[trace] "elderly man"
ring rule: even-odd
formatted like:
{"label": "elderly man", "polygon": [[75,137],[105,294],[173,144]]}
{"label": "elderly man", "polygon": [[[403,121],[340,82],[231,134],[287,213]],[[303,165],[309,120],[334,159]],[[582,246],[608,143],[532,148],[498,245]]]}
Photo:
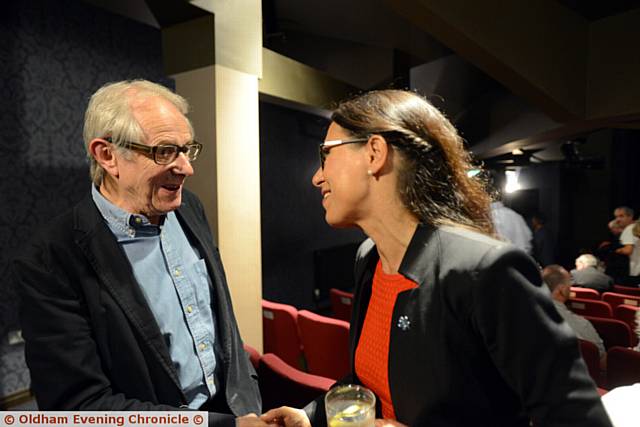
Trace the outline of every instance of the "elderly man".
{"label": "elderly man", "polygon": [[570,296],[571,278],[570,274],[560,265],[553,264],[546,267],[542,270],[542,278],[544,282],[550,290],[552,299],[557,311],[568,324],[579,339],[593,342],[598,348],[601,359],[606,355],[606,351],[603,342],[601,338],[593,326],[587,319],[572,312],[564,305]]}
{"label": "elderly man", "polygon": [[609,276],[597,269],[598,260],[594,255],[588,254],[583,254],[575,260],[576,269],[571,270],[571,275],[575,285],[588,288],[594,289],[600,292],[605,292],[610,290],[613,284],[613,279]]}
{"label": "elderly man", "polygon": [[33,390],[41,410],[168,410],[187,408],[209,411],[209,425],[250,426],[264,425],[253,413],[260,413],[261,405],[256,376],[245,353],[234,316],[219,252],[213,243],[202,206],[196,196],[183,189],[185,180],[194,173],[192,164],[203,147],[193,139],[193,128],[185,115],[189,107],[183,98],[156,84],[140,80],[103,85],[91,98],[85,116],[84,137],[93,183],[90,194],[76,206],[43,228],[13,263],[22,299],[21,318]]}

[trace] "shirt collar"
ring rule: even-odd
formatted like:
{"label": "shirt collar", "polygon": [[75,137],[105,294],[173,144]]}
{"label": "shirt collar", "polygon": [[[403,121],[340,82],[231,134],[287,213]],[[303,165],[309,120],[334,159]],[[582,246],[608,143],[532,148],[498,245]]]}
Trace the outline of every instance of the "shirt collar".
{"label": "shirt collar", "polygon": [[138,237],[157,236],[160,232],[162,227],[150,223],[149,219],[145,215],[139,214],[133,214],[128,212],[113,204],[101,194],[96,186],[92,184],[92,198],[102,216],[106,220],[109,227],[119,242],[134,239]]}

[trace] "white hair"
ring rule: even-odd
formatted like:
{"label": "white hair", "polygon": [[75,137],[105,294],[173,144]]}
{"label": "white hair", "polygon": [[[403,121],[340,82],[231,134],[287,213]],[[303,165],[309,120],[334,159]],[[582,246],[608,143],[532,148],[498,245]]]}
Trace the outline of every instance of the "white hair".
{"label": "white hair", "polygon": [[576,261],[580,262],[586,266],[595,267],[597,267],[598,263],[598,259],[593,255],[589,254],[582,254],[584,255],[579,256]]}
{"label": "white hair", "polygon": [[[188,102],[182,97],[174,93],[165,87],[148,81],[139,79],[105,84],[91,96],[85,115],[83,138],[90,165],[90,175],[94,185],[100,185],[104,176],[104,170],[90,153],[89,146],[90,142],[97,138],[110,138],[112,143],[117,147],[122,147],[125,141],[140,142],[143,138],[144,132],[135,118],[131,109],[132,102],[152,97],[159,97],[171,103],[185,116],[189,110]],[[193,128],[187,117],[190,130],[193,137]]]}

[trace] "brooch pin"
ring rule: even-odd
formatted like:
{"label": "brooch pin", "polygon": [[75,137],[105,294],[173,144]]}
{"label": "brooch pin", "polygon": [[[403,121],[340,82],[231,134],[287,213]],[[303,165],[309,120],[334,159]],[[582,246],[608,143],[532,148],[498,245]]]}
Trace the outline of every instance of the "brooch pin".
{"label": "brooch pin", "polygon": [[407,315],[403,315],[399,317],[397,325],[401,330],[406,331],[410,329],[410,325],[411,323]]}

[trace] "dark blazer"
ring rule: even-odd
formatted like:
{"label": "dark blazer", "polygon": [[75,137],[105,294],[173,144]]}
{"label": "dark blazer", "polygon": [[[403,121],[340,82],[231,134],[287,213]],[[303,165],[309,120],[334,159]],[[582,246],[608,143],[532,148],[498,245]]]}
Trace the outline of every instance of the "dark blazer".
{"label": "dark blazer", "polygon": [[[469,427],[529,426],[529,418],[538,426],[610,427],[610,423],[580,355],[575,335],[554,309],[547,287],[541,286],[540,274],[531,258],[514,247],[462,228],[418,226],[399,269],[400,273],[418,284],[417,288],[400,293],[394,307],[391,325],[389,357],[389,387],[398,421],[413,426],[446,427]],[[359,249],[356,264],[356,286],[351,325],[351,371],[354,372],[354,356],[371,296],[371,284],[378,255],[372,241],[368,240]],[[321,398],[306,408],[315,425],[325,425],[323,404]],[[353,374],[343,382],[361,383]]]}
{"label": "dark blazer", "polygon": [[[22,299],[21,318],[27,363],[31,372],[32,388],[40,410],[173,410],[186,404],[168,349],[155,319],[135,279],[129,262],[89,195],[70,211],[57,218],[38,232],[34,239],[14,261],[13,270]],[[256,375],[244,350],[234,315],[224,272],[218,250],[214,245],[202,205],[193,194],[184,190],[182,206],[175,212],[187,236],[205,259],[212,284],[212,309],[217,319],[216,338],[220,343],[221,385],[219,390],[232,414],[210,413],[210,424],[234,425],[234,418],[251,412],[260,413],[261,407]]]}
{"label": "dark blazer", "polygon": [[594,267],[587,267],[581,270],[575,269],[571,270],[571,275],[575,284],[579,286],[594,289],[600,292],[605,292],[610,290],[613,284],[613,279],[609,276],[599,271]]}

